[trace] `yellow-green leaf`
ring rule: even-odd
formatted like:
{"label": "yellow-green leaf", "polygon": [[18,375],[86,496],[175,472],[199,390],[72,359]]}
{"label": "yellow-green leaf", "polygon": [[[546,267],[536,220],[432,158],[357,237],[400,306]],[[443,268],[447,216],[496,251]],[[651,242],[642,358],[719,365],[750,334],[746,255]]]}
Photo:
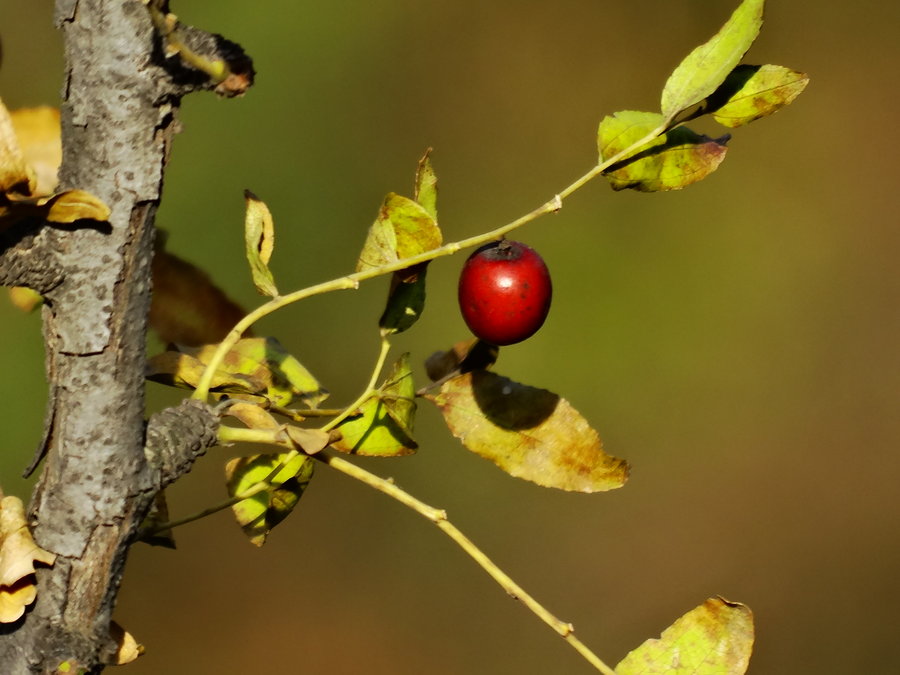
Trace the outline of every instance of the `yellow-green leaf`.
{"label": "yellow-green leaf", "polygon": [[[240,340],[228,353],[218,371],[250,379],[256,383],[262,383],[262,388],[248,393],[263,394],[272,404],[284,407],[298,399],[307,407],[314,408],[327,397],[328,393],[304,366],[283,347],[274,337],[253,337]],[[202,364],[208,363],[218,345],[207,345],[199,348],[186,348],[181,351],[193,356]]]}
{"label": "yellow-green leaf", "polygon": [[437,221],[437,178],[430,160],[431,147],[430,147],[419,161],[416,174],[414,200],[421,205],[433,220]]}
{"label": "yellow-green leaf", "polygon": [[385,199],[375,221],[371,227],[356,266],[357,271],[380,267],[439,247],[442,242],[442,235],[432,215],[421,205],[413,200],[390,192]]}
{"label": "yellow-green leaf", "polygon": [[706,109],[711,113],[715,120],[726,127],[733,128],[747,124],[757,119],[773,114],[783,107],[791,103],[805,88],[809,81],[808,75],[782,66],[772,65],[753,66],[749,65],[741,65],[734,69],[725,81],[707,100]]}
{"label": "yellow-green leaf", "polygon": [[247,189],[244,193],[246,203],[245,224],[245,236],[246,254],[255,288],[263,295],[275,297],[278,293],[272,273],[268,266],[274,247],[274,225],[272,216],[266,204]]}
{"label": "yellow-green leaf", "polygon": [[[679,189],[704,178],[714,171],[724,159],[727,149],[728,135],[718,139],[712,139],[680,126],[656,138],[622,160],[608,168],[604,175],[615,190],[631,188],[646,192]],[[622,111],[603,119],[598,130],[598,147],[602,159],[612,157],[639,141],[662,122],[662,116],[656,113],[632,111]]]}
{"label": "yellow-green leaf", "polygon": [[744,605],[719,598],[711,598],[702,605],[684,615],[662,633],[661,638],[648,640],[625,657],[615,669],[616,675],[742,675],[748,669],[754,638],[752,611]]}
{"label": "yellow-green leaf", "polygon": [[[172,351],[167,351],[147,359],[146,378],[152,381],[171,386],[195,389],[207,365],[191,354]],[[211,391],[261,395],[266,389],[266,382],[254,376],[231,372],[225,369],[217,369],[210,386]]]}
{"label": "yellow-green leaf", "polygon": [[394,365],[392,371],[378,393],[363,404],[359,413],[345,420],[338,428],[342,437],[331,444],[338,451],[369,456],[399,456],[413,453],[418,446],[411,437],[416,407],[415,398],[415,389],[410,366],[409,354],[404,354]]}
{"label": "yellow-green leaf", "polygon": [[541,485],[570,491],[589,492],[603,491],[621,487],[628,478],[627,462],[604,453],[598,434],[568,402],[552,392],[527,386],[486,371],[475,371],[452,378],[444,383],[437,394],[427,395],[440,409],[450,430],[468,449],[493,462],[509,474]]}
{"label": "yellow-green leaf", "polygon": [[[289,453],[279,453],[236,458],[228,462],[225,469],[228,493],[232,498],[244,493],[267,480],[273,486],[263,490],[251,497],[238,502],[232,508],[239,524],[254,545],[262,546],[271,530],[288,516],[297,503],[312,477],[315,461],[302,454],[289,458]],[[270,479],[271,473],[286,460],[285,465]]]}
{"label": "yellow-green leaf", "polygon": [[695,49],[681,62],[668,79],[662,92],[661,103],[662,112],[666,119],[672,119],[680,112],[701,101],[712,93],[738,64],[757,37],[762,25],[765,0],[744,0],[730,18],[713,38]]}
{"label": "yellow-green leaf", "polygon": [[11,287],[8,289],[10,300],[15,307],[24,312],[28,313],[33,311],[43,304],[43,298],[40,294],[33,290],[25,287]]}

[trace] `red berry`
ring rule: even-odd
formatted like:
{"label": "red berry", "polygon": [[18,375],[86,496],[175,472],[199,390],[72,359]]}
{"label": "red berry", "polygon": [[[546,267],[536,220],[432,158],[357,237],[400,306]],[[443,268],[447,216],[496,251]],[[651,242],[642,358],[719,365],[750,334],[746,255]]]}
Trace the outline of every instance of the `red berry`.
{"label": "red berry", "polygon": [[545,321],[551,304],[552,286],[548,269],[540,255],[526,245],[516,241],[503,240],[480,247],[468,258],[461,272],[458,290],[459,305],[465,322],[476,337],[495,345],[507,345],[523,341],[535,333]]}

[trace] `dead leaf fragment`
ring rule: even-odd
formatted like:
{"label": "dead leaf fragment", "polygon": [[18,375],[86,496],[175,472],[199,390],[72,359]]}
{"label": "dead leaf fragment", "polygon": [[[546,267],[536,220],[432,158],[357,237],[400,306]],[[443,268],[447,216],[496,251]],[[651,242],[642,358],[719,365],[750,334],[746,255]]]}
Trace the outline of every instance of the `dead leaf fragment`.
{"label": "dead leaf fragment", "polygon": [[26,607],[35,601],[37,592],[34,576],[36,563],[51,565],[55,562],[55,555],[38,547],[34,541],[28,528],[23,503],[19,498],[10,496],[0,499],[0,623],[8,623],[16,621],[23,615]]}

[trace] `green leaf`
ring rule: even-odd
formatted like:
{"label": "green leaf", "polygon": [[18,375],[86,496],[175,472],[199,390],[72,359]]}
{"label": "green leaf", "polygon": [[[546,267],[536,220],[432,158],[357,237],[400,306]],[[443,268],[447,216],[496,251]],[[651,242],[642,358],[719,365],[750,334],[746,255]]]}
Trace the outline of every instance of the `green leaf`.
{"label": "green leaf", "polygon": [[246,203],[245,224],[245,235],[246,255],[250,268],[253,281],[257,291],[263,295],[275,297],[278,293],[273,276],[268,266],[274,247],[274,225],[272,216],[266,204],[247,189],[244,193]]}
{"label": "green leaf", "polygon": [[[270,482],[274,486],[236,504],[232,508],[238,522],[252,543],[258,547],[263,545],[270,531],[290,514],[312,478],[315,461],[304,455],[297,455],[288,461]],[[288,453],[276,454],[266,454],[236,458],[228,462],[225,468],[228,492],[233,498],[265,480],[288,457]]]}
{"label": "green leaf", "polygon": [[605,453],[597,433],[568,402],[552,392],[527,386],[486,371],[475,371],[446,380],[437,394],[426,395],[441,411],[453,435],[460,439],[466,448],[493,462],[509,474],[548,487],[589,493],[619,488],[626,482],[629,468],[626,462]]}
{"label": "green leaf", "polygon": [[757,119],[773,114],[783,107],[791,103],[805,88],[809,81],[808,75],[782,66],[772,65],[739,65],[729,74],[724,83],[706,100],[705,111],[711,113],[715,120],[726,127],[733,128],[747,124]]}
{"label": "green leaf", "polygon": [[661,638],[648,640],[625,657],[615,668],[616,675],[742,675],[748,668],[754,637],[752,612],[744,605],[719,598],[711,598],[702,605],[684,615],[662,633]]}
{"label": "green leaf", "polygon": [[370,229],[364,246],[357,263],[357,271],[380,267],[439,247],[442,242],[442,235],[432,215],[421,205],[415,201],[390,192],[385,199],[377,217]]}
{"label": "green leaf", "polygon": [[[656,138],[624,159],[608,168],[604,173],[614,190],[631,188],[646,192],[679,189],[704,178],[718,168],[726,153],[729,136],[713,139],[696,133],[681,125]],[[598,145],[601,158],[614,156],[642,138],[648,133],[659,126],[663,116],[656,113],[632,111],[622,111],[602,119],[598,133]]]}
{"label": "green leaf", "polygon": [[621,111],[602,118],[598,131],[598,146],[601,162],[611,158],[640,140],[662,124],[664,120],[661,114],[652,112],[632,111]]}
{"label": "green leaf", "polygon": [[703,100],[715,90],[738,64],[758,35],[762,25],[765,0],[744,0],[716,35],[707,42],[696,48],[681,62],[668,79],[662,92],[661,103],[662,114],[670,121],[680,112]]}
{"label": "green leaf", "polygon": [[414,200],[419,203],[432,218],[437,222],[437,178],[430,160],[431,147],[430,147],[419,161],[416,174]]}
{"label": "green leaf", "polygon": [[337,427],[343,437],[330,445],[337,450],[354,454],[380,457],[408,455],[414,452],[418,446],[411,436],[416,408],[414,384],[410,366],[409,354],[404,354],[394,365],[391,373],[377,395],[368,400],[361,408],[360,413],[346,420]]}

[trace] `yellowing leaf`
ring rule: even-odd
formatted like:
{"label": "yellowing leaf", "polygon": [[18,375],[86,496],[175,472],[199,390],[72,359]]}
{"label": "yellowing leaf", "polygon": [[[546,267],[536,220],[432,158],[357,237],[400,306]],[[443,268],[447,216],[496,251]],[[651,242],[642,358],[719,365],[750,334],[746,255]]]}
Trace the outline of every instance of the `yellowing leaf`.
{"label": "yellowing leaf", "polygon": [[615,669],[616,675],[742,675],[748,668],[754,637],[752,612],[744,605],[719,598],[711,598],[702,605],[684,615],[662,633],[661,638],[648,640],[625,657]]}
{"label": "yellowing leaf", "polygon": [[357,271],[383,266],[439,247],[442,242],[442,235],[434,219],[426,209],[415,201],[391,192],[385,199],[378,216],[370,229],[356,267]]}
{"label": "yellowing leaf", "polygon": [[[329,395],[302,364],[294,357],[274,338],[253,338],[241,339],[228,353],[214,376],[212,390],[217,391],[243,393],[263,396],[275,405],[283,407],[298,399],[308,407],[314,408]],[[195,388],[205,367],[217,349],[217,345],[206,345],[198,348],[184,347],[178,352],[166,352],[148,360],[148,379],[170,385]]]}
{"label": "yellowing leaf", "polygon": [[36,563],[51,565],[55,562],[55,555],[38,547],[35,543],[29,530],[22,501],[16,497],[9,496],[0,499],[0,623],[10,623],[16,621],[24,614],[26,607],[35,601],[37,593],[34,576]]}
{"label": "yellowing leaf", "polygon": [[762,25],[765,0],[744,0],[716,35],[704,44],[696,48],[681,62],[668,79],[662,92],[661,103],[662,114],[670,120],[680,112],[701,101],[712,93],[738,64],[757,37]]}
{"label": "yellowing leaf", "polygon": [[254,284],[261,294],[273,297],[278,295],[273,276],[268,266],[274,247],[274,225],[272,216],[266,204],[247,189],[244,193],[246,204],[245,227],[245,235],[246,255],[249,263]]}
{"label": "yellowing leaf", "polygon": [[[268,481],[272,487],[263,490],[254,495],[235,504],[232,508],[238,522],[252,543],[257,546],[263,545],[270,531],[290,514],[312,478],[315,460],[301,454],[291,457],[288,453],[280,453],[237,458],[228,462],[225,469],[228,493],[233,497],[246,492],[260,483]],[[273,477],[272,473],[286,460],[285,466]]]}
{"label": "yellowing leaf", "polygon": [[133,636],[122,628],[116,621],[110,622],[110,636],[117,646],[117,648],[113,658],[112,665],[124,665],[133,661],[143,654],[145,650],[143,646],[138,643]]}
{"label": "yellowing leaf", "polygon": [[53,193],[58,183],[57,175],[62,159],[60,116],[59,109],[49,106],[19,109],[9,112],[13,127],[26,163],[34,170],[36,178],[35,195],[49,195]]}
{"label": "yellowing leaf", "polygon": [[[679,189],[704,178],[718,168],[727,151],[726,143],[729,137],[714,139],[700,135],[684,127],[678,127],[656,138],[604,172],[614,190],[632,188],[647,192]],[[639,140],[658,127],[662,120],[660,114],[634,111],[622,111],[603,119],[598,130],[598,147],[602,159],[612,157]]]}
{"label": "yellowing leaf", "polygon": [[28,313],[33,311],[43,303],[43,298],[40,294],[33,290],[25,287],[12,287],[8,289],[10,300],[15,307],[24,312]]}
{"label": "yellowing leaf", "polygon": [[277,429],[281,426],[271,413],[259,406],[248,402],[239,401],[227,407],[224,413],[228,416],[234,417],[242,422],[247,428],[254,429]]}
{"label": "yellowing leaf", "polygon": [[[170,351],[148,358],[145,378],[165,385],[195,389],[207,365],[191,354]],[[210,387],[211,391],[261,395],[266,391],[267,385],[265,381],[250,375],[230,372],[222,367],[215,372]]]}
{"label": "yellowing leaf", "polygon": [[37,180],[34,173],[29,166],[22,151],[9,113],[1,99],[0,102],[0,193],[15,193],[25,196],[33,195]]}
{"label": "yellowing leaf", "polygon": [[475,371],[452,378],[444,383],[437,394],[427,395],[440,409],[450,430],[468,449],[493,462],[509,474],[544,486],[579,492],[603,491],[621,487],[628,478],[628,466],[626,462],[605,453],[598,435],[581,415],[564,399],[548,391],[527,386],[486,371]]}
{"label": "yellowing leaf", "polygon": [[430,147],[419,161],[416,174],[414,200],[422,206],[432,219],[437,220],[437,178],[430,160],[431,147]]}
{"label": "yellowing leaf", "polygon": [[362,455],[383,457],[407,455],[415,452],[417,445],[411,437],[416,407],[415,400],[415,390],[408,354],[404,354],[394,365],[391,373],[377,395],[370,399],[362,406],[359,414],[347,419],[337,427],[343,436],[331,444],[338,451]]}
{"label": "yellowing leaf", "polygon": [[82,190],[69,190],[45,199],[41,205],[45,204],[50,207],[45,216],[46,220],[58,223],[72,223],[78,220],[87,219],[99,221],[106,221],[109,217],[111,212],[108,206],[94,195]]}
{"label": "yellowing leaf", "polygon": [[742,65],[734,69],[723,84],[707,99],[706,107],[716,121],[727,127],[733,128],[747,124],[757,119],[773,114],[783,107],[791,103],[807,86],[809,79],[808,75],[781,66],[771,65],[756,66]]}
{"label": "yellowing leaf", "polygon": [[220,342],[244,315],[244,310],[227,296],[210,278],[203,270],[165,250],[160,245],[155,252],[152,264],[153,292],[149,317],[150,324],[163,342],[187,346],[196,346]]}

